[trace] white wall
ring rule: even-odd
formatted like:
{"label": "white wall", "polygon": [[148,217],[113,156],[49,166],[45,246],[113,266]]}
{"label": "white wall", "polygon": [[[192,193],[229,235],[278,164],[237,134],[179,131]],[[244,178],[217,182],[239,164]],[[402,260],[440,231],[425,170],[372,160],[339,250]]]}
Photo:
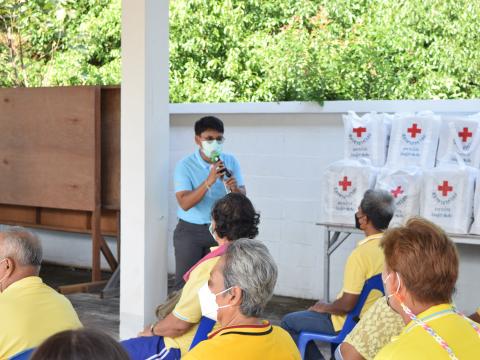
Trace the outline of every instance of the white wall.
{"label": "white wall", "polygon": [[[327,165],[343,156],[341,113],[351,109],[357,111],[408,111],[431,110],[438,112],[471,112],[480,111],[480,101],[366,101],[362,102],[328,102],[323,107],[307,103],[253,104],[227,104],[215,105],[209,104],[171,105],[170,138],[170,176],[168,270],[173,273],[174,263],[172,233],[176,223],[176,207],[172,183],[173,169],[177,161],[194,150],[193,122],[201,116],[215,113],[225,121],[225,150],[236,155],[240,162],[245,177],[248,194],[261,214],[261,225],[259,238],[266,243],[279,265],[280,275],[276,290],[277,294],[308,298],[321,298],[323,281],[323,229],[314,224],[319,220],[320,198],[320,182],[323,171]],[[459,245],[461,260],[460,276],[456,300],[459,307],[468,312],[480,304],[480,284],[476,275],[480,269],[480,246]],[[350,238],[337,251],[332,258],[331,298],[340,290],[345,260],[358,238]],[[85,240],[85,253],[90,257],[90,242]]]}

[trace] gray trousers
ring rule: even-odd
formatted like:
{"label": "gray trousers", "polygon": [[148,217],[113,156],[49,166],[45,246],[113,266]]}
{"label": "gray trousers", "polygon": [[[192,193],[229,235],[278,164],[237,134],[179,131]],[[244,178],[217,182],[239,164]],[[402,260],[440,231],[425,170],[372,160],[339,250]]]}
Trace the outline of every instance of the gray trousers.
{"label": "gray trousers", "polygon": [[176,265],[174,290],[178,290],[182,288],[184,284],[183,275],[204,256],[210,252],[210,247],[218,245],[213,238],[209,231],[209,224],[203,224],[201,225],[190,223],[180,219],[174,231],[173,237],[175,253],[175,261]]}

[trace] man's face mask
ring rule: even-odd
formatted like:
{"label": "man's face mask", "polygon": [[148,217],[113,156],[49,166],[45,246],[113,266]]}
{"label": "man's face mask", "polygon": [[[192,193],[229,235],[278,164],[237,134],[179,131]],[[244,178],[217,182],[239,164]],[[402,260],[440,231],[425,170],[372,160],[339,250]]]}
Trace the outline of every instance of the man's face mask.
{"label": "man's face mask", "polygon": [[219,309],[229,307],[233,305],[229,305],[219,306],[216,301],[217,296],[226,292],[232,288],[232,287],[224,290],[216,294],[212,293],[209,288],[208,283],[204,283],[206,284],[200,288],[198,294],[201,307],[202,315],[211,319],[217,321],[217,314]]}
{"label": "man's face mask", "polygon": [[210,158],[213,161],[217,161],[223,150],[223,143],[217,140],[202,140],[201,142],[202,146],[202,150],[206,157]]}

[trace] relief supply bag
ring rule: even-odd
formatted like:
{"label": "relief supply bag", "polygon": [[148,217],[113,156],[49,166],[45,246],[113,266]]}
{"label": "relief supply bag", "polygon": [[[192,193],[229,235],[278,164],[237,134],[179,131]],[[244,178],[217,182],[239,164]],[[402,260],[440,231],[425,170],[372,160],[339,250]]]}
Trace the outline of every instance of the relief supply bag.
{"label": "relief supply bag", "polygon": [[458,155],[456,162],[442,162],[435,168],[424,171],[421,207],[421,215],[425,218],[435,223],[444,229],[447,233],[462,234],[467,234],[472,221],[473,210],[474,188],[478,170],[465,165],[461,158]]}
{"label": "relief supply bag", "polygon": [[478,168],[480,167],[480,114],[476,114],[471,116],[459,117],[444,117],[442,123],[437,158],[437,164],[441,161],[451,161],[455,159],[455,154],[460,155],[466,165]]}
{"label": "relief supply bag", "polygon": [[344,153],[346,159],[356,159],[365,158],[370,160],[373,166],[382,166],[385,164],[387,151],[389,131],[390,130],[389,123],[384,120],[384,116],[376,113],[367,113],[360,117],[354,111],[349,111],[348,114],[342,116],[344,125]]}
{"label": "relief supply bag", "polygon": [[354,225],[354,215],[358,208],[365,192],[374,187],[377,169],[372,166],[369,160],[365,159],[356,160],[348,159],[335,162],[328,166],[324,174],[322,182],[322,196],[321,221],[329,224]]}
{"label": "relief supply bag", "polygon": [[394,215],[390,223],[390,227],[404,224],[410,217],[419,215],[420,209],[419,203],[422,183],[421,169],[414,167],[402,169],[388,168],[382,168],[377,177],[375,188],[385,190],[391,193],[394,198],[395,206],[395,210]]}
{"label": "relief supply bag", "polygon": [[396,114],[393,120],[386,166],[391,167],[404,168],[414,166],[425,168],[430,168],[434,166],[435,162],[441,123],[440,117],[430,112],[423,112],[415,114],[406,114],[404,113]]}

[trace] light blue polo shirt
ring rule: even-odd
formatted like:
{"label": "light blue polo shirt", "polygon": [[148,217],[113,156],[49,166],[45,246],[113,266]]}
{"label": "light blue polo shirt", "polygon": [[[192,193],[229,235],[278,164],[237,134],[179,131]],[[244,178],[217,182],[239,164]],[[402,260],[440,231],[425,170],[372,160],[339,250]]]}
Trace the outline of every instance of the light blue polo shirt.
{"label": "light blue polo shirt", "polygon": [[[200,186],[207,178],[209,174],[211,164],[203,160],[199,149],[192,154],[182,159],[176,166],[174,176],[174,183],[175,193],[182,191],[191,191]],[[217,179],[216,183],[206,193],[202,200],[188,211],[184,211],[178,204],[177,214],[179,218],[185,221],[196,224],[206,224],[211,222],[211,211],[215,202],[226,195],[225,187],[221,179]],[[223,153],[220,157],[226,167],[231,171],[237,182],[237,186],[244,186],[244,181],[238,161],[232,154]]]}

